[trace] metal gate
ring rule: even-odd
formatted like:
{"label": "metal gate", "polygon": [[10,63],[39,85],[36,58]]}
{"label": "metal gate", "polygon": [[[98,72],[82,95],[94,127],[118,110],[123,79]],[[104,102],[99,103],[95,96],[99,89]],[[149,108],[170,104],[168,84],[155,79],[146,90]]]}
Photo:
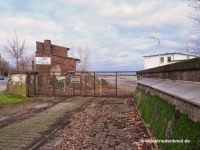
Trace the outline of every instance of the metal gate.
{"label": "metal gate", "polygon": [[37,88],[35,93],[38,95],[47,95],[68,96],[132,96],[134,92],[136,85],[136,72],[134,71],[117,71],[119,72],[109,71],[101,71],[97,72],[68,72],[64,74],[57,73],[55,72],[45,76],[38,76],[37,80],[36,81]]}

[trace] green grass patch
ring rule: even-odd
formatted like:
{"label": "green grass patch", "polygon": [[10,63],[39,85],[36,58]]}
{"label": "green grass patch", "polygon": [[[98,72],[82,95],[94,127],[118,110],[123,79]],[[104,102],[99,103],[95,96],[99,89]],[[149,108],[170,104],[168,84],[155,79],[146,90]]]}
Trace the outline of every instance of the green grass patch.
{"label": "green grass patch", "polygon": [[137,88],[135,95],[133,100],[137,107],[141,113],[141,115],[146,124],[148,124],[151,132],[157,139],[180,140],[190,140],[190,143],[158,143],[158,147],[162,149],[163,150],[178,150],[176,149],[187,150],[200,149],[200,122],[194,122],[187,117],[186,115],[182,114],[177,110],[176,111],[175,106],[174,106],[168,103],[164,100],[157,96],[156,96],[144,91]]}
{"label": "green grass patch", "polygon": [[9,93],[5,91],[1,93],[0,94],[0,104],[11,104],[23,102],[29,100],[31,100],[31,98],[28,98],[23,96],[19,94]]}

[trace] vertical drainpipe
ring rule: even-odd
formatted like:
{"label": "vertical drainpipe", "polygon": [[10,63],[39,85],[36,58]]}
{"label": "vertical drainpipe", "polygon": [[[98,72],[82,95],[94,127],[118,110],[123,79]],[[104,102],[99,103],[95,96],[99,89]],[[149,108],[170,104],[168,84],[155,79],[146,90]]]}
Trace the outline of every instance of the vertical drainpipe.
{"label": "vertical drainpipe", "polygon": [[30,83],[29,73],[27,73],[26,78],[26,92],[25,96],[27,97],[31,96],[29,95],[29,91],[30,85],[29,87]]}

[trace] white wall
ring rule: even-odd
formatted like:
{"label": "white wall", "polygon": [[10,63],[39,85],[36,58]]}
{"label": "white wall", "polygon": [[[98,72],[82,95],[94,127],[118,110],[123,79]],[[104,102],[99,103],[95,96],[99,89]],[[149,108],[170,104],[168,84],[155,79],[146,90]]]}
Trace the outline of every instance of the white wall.
{"label": "white wall", "polygon": [[[147,69],[156,67],[165,65],[174,63],[180,60],[184,60],[188,59],[188,55],[176,54],[165,54],[167,55],[163,55],[157,56],[159,55],[153,56],[148,56],[150,57],[146,56],[144,58],[145,60],[144,65],[145,63],[144,69]],[[160,62],[160,58],[162,57],[164,58],[164,62],[162,63]],[[168,57],[171,57],[171,61],[173,62],[168,62]],[[193,56],[189,56],[189,59],[196,58]]]}
{"label": "white wall", "polygon": [[20,82],[25,83],[26,81],[26,79],[27,75],[25,74],[12,74],[11,77],[12,81],[16,82]]}
{"label": "white wall", "polygon": [[[174,54],[175,58],[175,60],[181,60],[188,59],[188,56],[186,55]],[[193,56],[189,56],[189,59],[196,58]]]}
{"label": "white wall", "polygon": [[159,58],[157,57],[145,57],[145,69],[152,68],[158,66],[159,66]]}

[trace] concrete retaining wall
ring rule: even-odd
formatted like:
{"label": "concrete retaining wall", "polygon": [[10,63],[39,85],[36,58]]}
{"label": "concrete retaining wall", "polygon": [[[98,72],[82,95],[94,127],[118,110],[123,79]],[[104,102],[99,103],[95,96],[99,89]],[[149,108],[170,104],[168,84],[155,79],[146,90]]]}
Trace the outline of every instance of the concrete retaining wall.
{"label": "concrete retaining wall", "polygon": [[[138,88],[139,88],[146,91],[146,92],[150,92],[152,95],[156,95],[160,97],[169,103],[176,106],[176,110],[177,109],[182,113],[188,115],[188,117],[192,120],[196,122],[200,121],[200,108],[199,110],[200,102],[200,91],[199,93],[200,84],[198,84],[198,83],[193,86],[192,87],[191,83],[182,83],[179,81],[172,83],[174,81],[164,80],[162,81],[158,79],[143,79],[139,81],[138,82]],[[188,92],[189,90],[189,88],[193,89],[197,88],[196,89],[195,91]]]}
{"label": "concrete retaining wall", "polygon": [[194,121],[200,121],[200,58],[196,58],[194,59],[188,60],[164,66],[154,68],[140,71],[137,72],[138,82],[138,88],[142,89],[153,94],[153,95],[157,95],[161,97],[163,99],[167,101],[167,102],[176,106],[176,109],[178,109],[183,113],[188,115],[188,117]]}
{"label": "concrete retaining wall", "polygon": [[[133,101],[140,113],[144,121],[148,127],[153,137],[158,140],[162,139],[163,140],[167,139],[168,140],[174,140],[177,142],[158,142],[157,145],[159,149],[166,150],[190,150],[188,149],[195,150],[200,149],[200,122],[196,122],[188,118],[188,116],[180,112],[177,108],[180,102],[181,108],[183,104],[184,105],[188,105],[185,103],[182,104],[182,100],[172,97],[149,87],[140,85],[136,89]],[[174,101],[177,105],[176,106],[171,104]],[[175,140],[182,140],[181,144]],[[190,107],[193,109],[189,103],[188,107]],[[171,100],[170,102],[167,100]],[[196,113],[199,114],[199,112]]]}

